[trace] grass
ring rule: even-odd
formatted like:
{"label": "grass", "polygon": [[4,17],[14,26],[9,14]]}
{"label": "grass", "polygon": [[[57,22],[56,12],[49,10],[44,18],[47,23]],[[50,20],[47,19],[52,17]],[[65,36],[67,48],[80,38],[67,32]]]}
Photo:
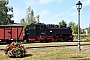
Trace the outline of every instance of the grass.
{"label": "grass", "polygon": [[0,52],[0,59],[5,60],[75,60],[79,59],[88,58],[90,57],[90,52],[80,51],[78,51],[73,49],[62,47],[64,48],[51,48],[39,49],[35,49],[27,50],[27,52],[26,57],[22,58],[10,58],[5,55],[4,54],[3,56],[4,52]]}
{"label": "grass", "polygon": [[0,48],[4,48],[8,45],[0,45]]}

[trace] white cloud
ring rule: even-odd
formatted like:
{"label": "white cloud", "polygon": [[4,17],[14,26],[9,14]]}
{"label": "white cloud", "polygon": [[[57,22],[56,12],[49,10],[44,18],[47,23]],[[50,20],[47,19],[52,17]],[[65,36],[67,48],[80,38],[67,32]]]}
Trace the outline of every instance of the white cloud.
{"label": "white cloud", "polygon": [[56,0],[58,1],[59,4],[60,2],[60,0]]}
{"label": "white cloud", "polygon": [[55,0],[39,0],[39,3],[42,4],[46,4],[50,2],[53,2]]}
{"label": "white cloud", "polygon": [[61,17],[71,11],[72,10],[67,10],[67,11],[60,13],[54,16],[56,18],[57,17]]}
{"label": "white cloud", "polygon": [[60,0],[37,0],[39,1],[33,0],[26,0],[25,3],[26,5],[30,6],[31,5],[35,5],[33,6],[40,4],[47,4],[52,2],[56,2],[60,3]]}
{"label": "white cloud", "polygon": [[73,10],[71,9],[76,9],[76,6],[74,6],[69,9]]}
{"label": "white cloud", "polygon": [[68,15],[70,16],[76,16],[77,14],[77,12],[70,14]]}
{"label": "white cloud", "polygon": [[57,17],[61,17],[66,13],[64,12],[59,14],[58,13],[55,17],[54,15],[55,19]]}
{"label": "white cloud", "polygon": [[42,4],[47,4],[53,2],[58,2],[59,4],[60,0],[39,0],[39,3]]}
{"label": "white cloud", "polygon": [[43,10],[40,14],[40,16],[42,16],[48,14],[50,12],[47,10]]}
{"label": "white cloud", "polygon": [[25,3],[27,6],[33,5],[31,6],[35,5],[38,5],[38,2],[31,0],[26,0]]}
{"label": "white cloud", "polygon": [[83,6],[86,7],[84,6],[89,6],[90,4],[90,0],[86,0],[82,2]]}

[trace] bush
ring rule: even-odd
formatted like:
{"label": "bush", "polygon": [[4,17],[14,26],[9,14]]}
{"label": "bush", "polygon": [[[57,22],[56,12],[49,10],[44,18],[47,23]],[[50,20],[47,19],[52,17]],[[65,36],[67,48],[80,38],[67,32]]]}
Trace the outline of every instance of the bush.
{"label": "bush", "polygon": [[15,57],[21,57],[25,56],[26,51],[23,45],[22,44],[17,42],[18,43],[13,42],[9,44],[4,48],[5,55],[6,54],[10,57],[14,56]]}

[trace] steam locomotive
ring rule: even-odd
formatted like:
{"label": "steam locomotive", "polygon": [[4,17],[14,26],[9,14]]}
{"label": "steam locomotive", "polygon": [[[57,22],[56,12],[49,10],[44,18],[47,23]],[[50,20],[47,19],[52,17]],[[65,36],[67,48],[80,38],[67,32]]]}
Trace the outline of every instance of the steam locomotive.
{"label": "steam locomotive", "polygon": [[66,23],[65,25],[59,25],[51,24],[37,23],[33,24],[33,23],[29,25],[25,28],[25,34],[24,39],[28,41],[29,42],[33,42],[37,41],[44,42],[57,41],[73,41],[73,38],[72,31],[71,27],[67,27]]}

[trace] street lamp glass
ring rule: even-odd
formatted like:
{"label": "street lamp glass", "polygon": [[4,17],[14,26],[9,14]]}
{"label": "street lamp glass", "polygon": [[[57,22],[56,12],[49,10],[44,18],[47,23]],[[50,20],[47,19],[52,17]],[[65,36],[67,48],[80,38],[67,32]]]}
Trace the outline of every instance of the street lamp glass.
{"label": "street lamp glass", "polygon": [[76,3],[76,7],[79,11],[82,7],[82,4],[79,0],[77,4]]}

